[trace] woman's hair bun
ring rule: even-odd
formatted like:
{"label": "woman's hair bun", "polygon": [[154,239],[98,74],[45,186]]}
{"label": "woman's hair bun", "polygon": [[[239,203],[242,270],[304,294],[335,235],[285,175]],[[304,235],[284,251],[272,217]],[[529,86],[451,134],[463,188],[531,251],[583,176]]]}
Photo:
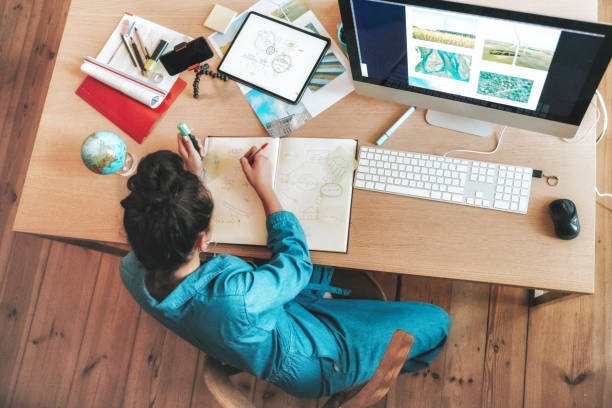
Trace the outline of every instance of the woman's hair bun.
{"label": "woman's hair bun", "polygon": [[171,271],[185,262],[201,232],[208,230],[213,208],[213,202],[210,193],[202,184],[199,178],[190,172],[185,170],[182,158],[174,152],[163,150],[151,154],[143,158],[139,163],[136,174],[129,179],[127,184],[130,194],[120,202],[124,209],[124,227],[127,233],[129,242],[137,257],[148,269]]}

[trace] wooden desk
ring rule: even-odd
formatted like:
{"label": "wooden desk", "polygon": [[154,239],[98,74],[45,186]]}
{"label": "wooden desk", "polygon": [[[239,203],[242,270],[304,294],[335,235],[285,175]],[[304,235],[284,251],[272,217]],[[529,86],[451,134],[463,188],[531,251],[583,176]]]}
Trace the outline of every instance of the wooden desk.
{"label": "wooden desk", "polygon": [[[552,189],[541,180],[534,180],[528,215],[519,215],[356,190],[354,194],[348,254],[312,253],[313,262],[345,267],[583,293],[594,293],[595,148],[592,133],[580,144],[567,144],[554,137],[508,128],[501,150],[489,160],[533,167],[560,178],[560,184]],[[79,71],[82,55],[96,55],[125,10],[193,36],[211,34],[201,25],[214,4],[194,0],[168,1],[95,1],[73,0],[45,105],[14,227],[16,231],[121,244],[126,242],[122,227],[122,211],[119,202],[126,194],[125,178],[116,175],[98,176],[86,169],[80,158],[81,142],[93,131],[107,129],[124,136],[130,152],[139,157],[160,149],[175,149],[176,123],[185,121],[200,134],[266,136],[265,132],[235,84],[202,79],[200,101],[193,100],[188,87],[142,145],[138,145],[73,93],[85,76]],[[358,138],[362,145],[370,145],[405,110],[404,106],[359,96],[353,93],[295,132],[295,136],[337,137]],[[423,110],[418,110],[387,142],[385,147],[439,154],[456,148],[489,149],[494,142],[425,125]],[[578,238],[570,242],[555,238],[547,209],[550,200],[570,197],[577,205],[583,230]],[[571,0],[540,2],[521,0],[511,5],[516,9],[596,21],[596,1],[581,2],[579,7]],[[313,0],[308,3],[329,32],[334,33],[340,20],[337,4],[334,0]],[[266,256],[264,248],[217,246],[216,250],[244,256]],[[225,0],[225,5],[241,12],[253,3],[239,0]],[[502,0],[489,0],[487,4],[501,7],[509,4]],[[589,112],[582,131],[591,126],[594,115]],[[193,73],[185,73],[183,78],[191,83]]]}

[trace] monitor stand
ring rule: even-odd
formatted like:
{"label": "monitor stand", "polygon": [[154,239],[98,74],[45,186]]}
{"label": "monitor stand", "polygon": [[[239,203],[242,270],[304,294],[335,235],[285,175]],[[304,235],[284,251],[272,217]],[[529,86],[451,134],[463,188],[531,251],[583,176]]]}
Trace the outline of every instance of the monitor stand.
{"label": "monitor stand", "polygon": [[442,112],[429,109],[426,114],[426,121],[431,125],[445,128],[482,137],[488,137],[492,135],[496,125],[492,123],[466,117]]}

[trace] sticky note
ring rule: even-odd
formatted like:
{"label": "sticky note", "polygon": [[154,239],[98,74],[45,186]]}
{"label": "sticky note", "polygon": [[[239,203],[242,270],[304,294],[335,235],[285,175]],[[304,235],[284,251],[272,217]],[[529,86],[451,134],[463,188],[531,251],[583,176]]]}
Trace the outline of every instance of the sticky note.
{"label": "sticky note", "polygon": [[205,26],[215,31],[223,33],[226,31],[234,17],[236,16],[236,12],[228,8],[215,4],[213,9],[204,23],[204,27]]}

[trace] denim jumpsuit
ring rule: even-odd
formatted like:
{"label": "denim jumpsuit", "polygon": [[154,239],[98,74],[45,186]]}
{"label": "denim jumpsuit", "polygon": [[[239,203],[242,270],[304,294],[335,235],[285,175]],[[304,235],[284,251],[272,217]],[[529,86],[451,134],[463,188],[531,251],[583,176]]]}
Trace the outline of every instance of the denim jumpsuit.
{"label": "denim jumpsuit", "polygon": [[253,374],[277,385],[288,393],[299,397],[312,398],[331,394],[364,383],[373,375],[395,329],[404,329],[414,336],[415,342],[402,371],[412,371],[424,367],[432,361],[443,346],[449,330],[449,317],[442,309],[430,304],[411,302],[392,302],[322,298],[322,290],[335,291],[329,285],[333,268],[312,265],[303,230],[296,218],[291,212],[281,211],[267,216],[268,243],[273,255],[268,263],[257,266],[230,255],[216,255],[189,275],[160,303],[150,295],[145,286],[146,271],[132,252],[122,259],[120,270],[123,283],[143,309],[172,331],[202,351],[220,361]]}

